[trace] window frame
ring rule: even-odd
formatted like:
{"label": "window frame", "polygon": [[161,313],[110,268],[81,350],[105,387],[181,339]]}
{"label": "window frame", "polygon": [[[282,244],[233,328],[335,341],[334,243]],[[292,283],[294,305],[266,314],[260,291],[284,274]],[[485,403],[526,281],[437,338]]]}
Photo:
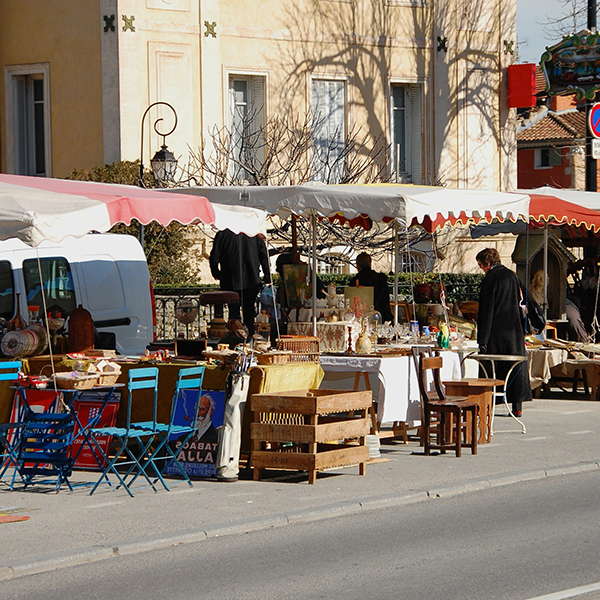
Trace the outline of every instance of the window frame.
{"label": "window frame", "polygon": [[[318,117],[315,110],[315,105],[313,101],[315,91],[314,87],[316,82],[331,82],[341,84],[343,89],[343,98],[342,107],[343,113],[342,120],[343,130],[340,139],[342,146],[346,144],[348,133],[349,107],[349,78],[332,75],[324,73],[314,73],[310,75],[308,83],[308,90],[307,94],[309,111],[317,121]],[[317,146],[316,142],[322,138],[316,138],[313,130],[313,153]],[[314,176],[315,180],[323,180],[318,177],[317,171],[315,168]],[[325,117],[329,120],[331,113]],[[340,167],[346,167],[343,163]]]}
{"label": "window frame", "polygon": [[[41,79],[43,83],[44,151],[44,159],[45,173],[39,176],[52,177],[51,144],[51,121],[50,98],[50,63],[33,63],[24,65],[13,65],[5,67],[5,104],[6,108],[5,115],[6,145],[6,167],[8,173],[17,174],[17,135],[18,129],[15,98],[16,92],[16,78],[22,76],[33,79]],[[28,148],[28,153],[35,152],[35,148]]]}
{"label": "window frame", "polygon": [[[550,169],[561,166],[563,157],[561,148],[549,147],[542,148],[534,148],[534,169],[539,170]],[[543,156],[544,151],[548,153],[547,160],[547,164],[543,164],[546,162]]]}
{"label": "window frame", "polygon": [[[423,132],[423,118],[425,107],[425,87],[423,81],[408,81],[390,80],[388,88],[388,121],[390,146],[389,155],[389,169],[391,178],[395,176],[399,183],[406,183],[423,184],[424,162],[423,150],[426,142]],[[394,88],[404,88],[404,109],[405,116],[404,136],[406,144],[405,170],[400,167],[398,174],[396,168],[395,121]],[[418,93],[418,107],[413,96]],[[417,156],[419,160],[419,165],[414,161]],[[418,148],[414,145],[418,140]]]}

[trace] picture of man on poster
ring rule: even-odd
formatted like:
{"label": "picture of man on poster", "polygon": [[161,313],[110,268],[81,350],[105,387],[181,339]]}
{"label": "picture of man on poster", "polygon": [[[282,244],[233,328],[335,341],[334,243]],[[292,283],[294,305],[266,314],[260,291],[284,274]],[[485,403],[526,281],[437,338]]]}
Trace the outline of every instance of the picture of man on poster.
{"label": "picture of man on poster", "polygon": [[[215,462],[218,445],[218,436],[217,427],[222,424],[222,413],[224,409],[224,392],[204,392],[200,398],[198,406],[196,426],[196,430],[183,446],[186,435],[171,440],[178,459],[189,476],[208,477],[213,476],[215,469]],[[166,470],[166,474],[177,474],[176,468],[171,465]]]}

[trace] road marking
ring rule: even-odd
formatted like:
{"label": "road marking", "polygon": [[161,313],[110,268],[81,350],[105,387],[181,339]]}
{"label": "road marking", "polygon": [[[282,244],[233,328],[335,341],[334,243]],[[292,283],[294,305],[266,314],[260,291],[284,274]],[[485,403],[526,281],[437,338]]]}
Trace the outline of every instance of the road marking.
{"label": "road marking", "polygon": [[548,439],[548,437],[546,436],[539,436],[541,437],[526,438],[522,441],[532,442],[533,441],[538,441]]}
{"label": "road marking", "polygon": [[528,599],[529,600],[565,600],[569,598],[573,598],[579,596],[592,592],[600,590],[600,581],[595,583],[549,594]]}
{"label": "road marking", "polygon": [[88,506],[89,509],[94,509],[108,507],[122,504],[122,502],[118,501],[114,501],[116,502],[108,502],[100,504]]}
{"label": "road marking", "polygon": [[574,431],[566,432],[567,435],[577,435],[590,434],[593,432],[590,430],[584,430],[580,431]]}

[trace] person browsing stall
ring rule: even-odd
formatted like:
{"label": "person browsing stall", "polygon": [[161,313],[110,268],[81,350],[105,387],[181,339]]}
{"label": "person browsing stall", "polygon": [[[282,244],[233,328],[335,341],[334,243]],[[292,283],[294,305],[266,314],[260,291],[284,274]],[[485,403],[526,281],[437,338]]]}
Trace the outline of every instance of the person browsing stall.
{"label": "person browsing stall", "polygon": [[[485,274],[480,288],[477,338],[480,354],[514,355],[526,356],[524,322],[521,307],[522,294],[520,281],[515,273],[501,264],[499,253],[494,248],[486,248],[477,254],[476,261]],[[511,402],[513,414],[518,417],[522,415],[522,402],[532,400],[532,395],[526,361],[514,369],[511,379],[506,384],[507,401]],[[499,379],[505,380],[511,365],[508,361],[500,361],[496,367],[496,374]]]}

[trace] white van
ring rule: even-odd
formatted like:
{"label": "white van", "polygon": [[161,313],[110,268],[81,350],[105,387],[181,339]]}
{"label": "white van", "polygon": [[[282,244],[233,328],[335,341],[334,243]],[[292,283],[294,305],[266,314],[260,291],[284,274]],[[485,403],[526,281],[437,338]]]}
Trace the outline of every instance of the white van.
{"label": "white van", "polygon": [[29,305],[39,305],[41,316],[43,309],[38,261],[41,267],[48,310],[59,310],[65,318],[80,304],[90,312],[100,337],[109,338],[111,332],[116,338],[116,351],[128,355],[141,355],[153,340],[156,321],[153,297],[148,268],[144,253],[137,239],[128,235],[106,234],[89,234],[81,238],[67,238],[59,243],[44,242],[35,249],[16,239],[0,241],[0,316],[9,321],[15,314],[16,294],[19,294],[20,314],[27,321]]}

